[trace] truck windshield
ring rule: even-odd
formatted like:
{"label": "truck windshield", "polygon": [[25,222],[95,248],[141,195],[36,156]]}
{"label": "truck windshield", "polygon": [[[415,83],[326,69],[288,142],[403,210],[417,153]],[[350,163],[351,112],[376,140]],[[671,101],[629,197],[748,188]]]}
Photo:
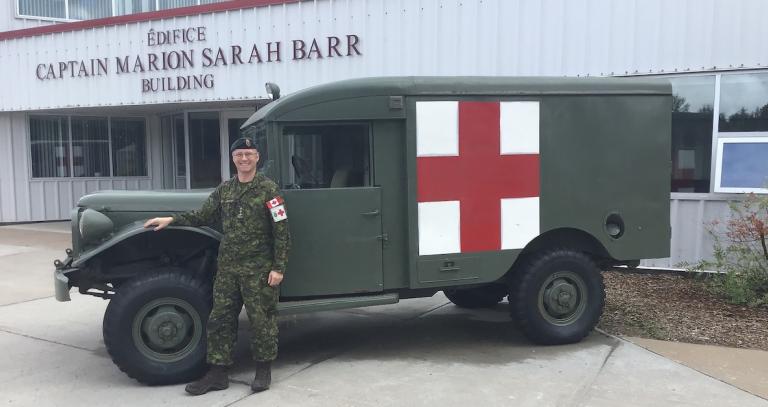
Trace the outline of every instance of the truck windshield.
{"label": "truck windshield", "polygon": [[273,160],[269,157],[268,150],[268,138],[265,124],[262,122],[258,122],[240,131],[242,137],[249,137],[253,139],[259,152],[259,161],[257,165],[257,170],[270,178],[275,177],[272,173],[274,165],[273,164]]}

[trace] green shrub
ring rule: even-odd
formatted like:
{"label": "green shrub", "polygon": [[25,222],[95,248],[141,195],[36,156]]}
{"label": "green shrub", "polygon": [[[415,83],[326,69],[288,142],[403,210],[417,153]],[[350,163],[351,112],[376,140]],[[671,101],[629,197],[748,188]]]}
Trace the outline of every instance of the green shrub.
{"label": "green shrub", "polygon": [[694,271],[714,269],[724,274],[707,279],[711,288],[716,293],[726,298],[729,302],[754,306],[768,306],[768,249],[766,239],[768,232],[768,196],[759,196],[750,193],[743,201],[730,203],[730,218],[724,222],[715,221],[708,224],[707,228],[714,241],[714,260],[704,261],[690,269]]}

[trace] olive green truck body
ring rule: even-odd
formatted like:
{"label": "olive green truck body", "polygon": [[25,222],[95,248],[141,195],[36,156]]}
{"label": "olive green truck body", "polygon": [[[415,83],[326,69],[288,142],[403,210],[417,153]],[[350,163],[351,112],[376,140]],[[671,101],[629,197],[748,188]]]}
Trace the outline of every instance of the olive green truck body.
{"label": "olive green truck body", "polygon": [[[580,340],[599,319],[604,297],[599,269],[670,255],[669,205],[671,88],[667,82],[601,78],[403,77],[350,80],[313,87],[274,101],[257,111],[243,127],[245,134],[255,138],[261,151],[260,169],[277,182],[283,189],[293,243],[281,292],[280,312],[299,312],[392,303],[404,298],[431,296],[442,289],[457,306],[491,306],[507,295],[526,334],[539,343],[565,343]],[[211,190],[201,191],[169,191],[101,192],[82,197],[72,214],[73,247],[65,260],[57,261],[56,288],[58,300],[69,300],[70,287],[112,300],[112,309],[125,290],[155,289],[147,275],[185,275],[209,290],[220,233],[216,226],[199,228],[176,227],[155,233],[142,227],[144,219],[199,208]],[[120,368],[145,383],[162,383],[187,379],[199,373],[202,360],[193,334],[173,339],[168,351],[134,313],[126,316],[113,309],[140,344],[112,343],[110,352]],[[117,347],[148,346],[141,355],[185,366],[166,374],[154,374],[151,367],[126,366]],[[184,329],[194,330],[204,323],[207,304],[176,308]],[[162,312],[174,310],[144,310],[141,317],[160,324]],[[184,357],[163,359],[169,352]]]}

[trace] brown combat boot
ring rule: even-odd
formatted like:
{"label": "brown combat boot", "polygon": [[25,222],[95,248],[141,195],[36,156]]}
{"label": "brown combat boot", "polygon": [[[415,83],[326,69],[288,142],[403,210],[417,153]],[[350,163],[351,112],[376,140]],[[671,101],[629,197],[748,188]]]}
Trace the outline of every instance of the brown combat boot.
{"label": "brown combat boot", "polygon": [[251,385],[252,392],[260,392],[269,389],[271,382],[271,361],[266,361],[264,362],[255,362],[256,369],[254,379]]}
{"label": "brown combat boot", "polygon": [[207,373],[200,379],[187,385],[185,391],[193,395],[201,395],[211,391],[222,390],[227,389],[229,385],[228,370],[226,366],[216,365],[211,365]]}

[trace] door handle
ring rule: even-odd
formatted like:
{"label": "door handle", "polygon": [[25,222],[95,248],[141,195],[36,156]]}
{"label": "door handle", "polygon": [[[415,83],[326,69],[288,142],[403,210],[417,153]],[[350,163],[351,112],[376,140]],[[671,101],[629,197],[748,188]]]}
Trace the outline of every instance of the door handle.
{"label": "door handle", "polygon": [[364,212],[360,214],[363,216],[378,216],[380,213],[381,212],[377,209],[369,212]]}

